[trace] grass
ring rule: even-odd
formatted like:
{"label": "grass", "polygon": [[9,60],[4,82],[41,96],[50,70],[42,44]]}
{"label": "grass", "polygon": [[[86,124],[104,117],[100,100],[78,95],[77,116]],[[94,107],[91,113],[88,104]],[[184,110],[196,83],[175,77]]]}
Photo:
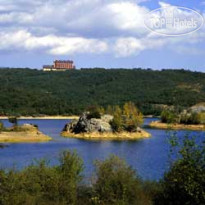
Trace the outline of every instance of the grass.
{"label": "grass", "polygon": [[149,127],[153,128],[164,129],[179,130],[183,130],[204,131],[205,129],[205,125],[203,124],[197,125],[193,125],[177,124],[178,123],[173,124],[163,123],[159,121],[154,121],[150,123],[149,126]]}
{"label": "grass", "polygon": [[18,129],[7,128],[7,129],[1,132],[0,133],[0,143],[12,143],[29,142],[44,142],[52,140],[53,139],[46,135],[45,135],[38,130],[38,128],[37,128],[32,125],[24,124],[26,125],[18,126]]}
{"label": "grass", "polygon": [[151,137],[151,134],[145,131],[137,132],[126,132],[124,131],[119,133],[107,132],[102,133],[98,132],[88,133],[82,133],[78,134],[70,133],[64,131],[64,132],[61,133],[61,136],[66,137],[76,138],[90,140],[135,140],[147,138]]}

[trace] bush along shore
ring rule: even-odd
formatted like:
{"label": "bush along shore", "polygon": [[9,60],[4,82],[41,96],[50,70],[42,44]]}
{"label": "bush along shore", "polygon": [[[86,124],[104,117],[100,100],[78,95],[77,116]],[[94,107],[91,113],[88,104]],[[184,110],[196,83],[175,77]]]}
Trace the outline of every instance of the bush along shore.
{"label": "bush along shore", "polygon": [[84,167],[83,162],[76,152],[65,151],[60,154],[59,161],[56,166],[51,166],[47,161],[43,160],[36,162],[22,170],[0,170],[0,205],[23,205],[34,204],[43,205],[47,204],[52,205],[82,205],[133,205],[137,204],[148,205],[200,205],[204,204],[205,198],[205,148],[204,144],[196,144],[197,139],[186,136],[182,139],[181,143],[178,142],[178,136],[170,136],[170,167],[159,182],[142,180],[134,169],[121,159],[113,155],[103,161],[94,161],[95,170],[91,178],[84,181],[83,172]]}
{"label": "bush along shore", "polygon": [[6,143],[4,142],[11,143],[30,142],[41,142],[53,140],[49,136],[45,135],[41,132],[39,131],[37,126],[36,125],[26,124],[22,125],[18,125],[17,119],[15,118],[9,118],[9,120],[12,124],[13,122],[13,126],[9,128],[5,128],[2,122],[0,122],[0,143]]}
{"label": "bush along shore", "polygon": [[194,106],[186,110],[177,110],[176,108],[168,109],[163,110],[161,114],[161,121],[157,121],[151,122],[149,126],[153,128],[165,129],[184,130],[198,130],[205,131],[205,103],[201,103],[199,104]]}
{"label": "bush along shore", "polygon": [[82,114],[78,120],[74,120],[67,124],[65,126],[61,134],[62,136],[66,137],[70,137],[95,140],[134,140],[138,139],[147,138],[151,136],[148,132],[140,128],[143,122],[143,116],[141,112],[137,109],[133,103],[129,102],[124,105],[122,109],[118,106],[113,106],[109,113],[107,113],[103,110],[97,107],[93,107],[88,111]]}

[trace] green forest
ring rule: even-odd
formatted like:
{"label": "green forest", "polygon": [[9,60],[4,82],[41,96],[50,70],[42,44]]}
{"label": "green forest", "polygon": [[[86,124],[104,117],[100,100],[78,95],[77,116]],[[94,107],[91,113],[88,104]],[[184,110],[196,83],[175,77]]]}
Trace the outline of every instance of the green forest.
{"label": "green forest", "polygon": [[150,114],[159,115],[162,109],[160,105],[172,105],[180,107],[188,107],[200,102],[205,102],[205,73],[187,71],[185,70],[166,70],[156,71],[149,69],[107,69],[99,68],[72,70],[64,72],[45,72],[36,69],[2,68],[0,72],[0,115],[31,115],[35,116],[40,115],[66,115],[79,114],[90,106],[97,105],[105,108],[109,105],[117,105],[122,106],[125,102],[132,101],[145,115]]}

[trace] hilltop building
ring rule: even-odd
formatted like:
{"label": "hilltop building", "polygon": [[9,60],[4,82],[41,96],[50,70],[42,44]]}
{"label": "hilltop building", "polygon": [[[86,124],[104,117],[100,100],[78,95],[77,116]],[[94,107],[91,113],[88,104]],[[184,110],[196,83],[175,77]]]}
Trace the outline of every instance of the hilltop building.
{"label": "hilltop building", "polygon": [[75,69],[75,66],[73,61],[69,60],[55,60],[53,64],[54,65],[44,65],[43,67],[43,71],[63,71]]}

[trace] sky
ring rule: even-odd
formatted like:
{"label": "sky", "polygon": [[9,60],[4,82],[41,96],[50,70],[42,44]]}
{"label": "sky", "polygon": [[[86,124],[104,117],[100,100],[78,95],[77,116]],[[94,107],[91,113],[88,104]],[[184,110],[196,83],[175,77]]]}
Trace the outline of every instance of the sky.
{"label": "sky", "polygon": [[144,23],[148,13],[155,9],[175,6],[186,7],[196,11],[205,17],[205,0],[132,0],[28,0],[0,0],[0,67],[25,67],[41,69],[42,65],[52,64],[55,59],[68,60],[74,60],[77,68],[99,67],[110,68],[143,68],[164,69],[168,68],[181,69],[181,68],[196,71],[205,71],[205,24],[198,30],[190,34],[179,36],[166,36],[155,33],[146,28]]}

